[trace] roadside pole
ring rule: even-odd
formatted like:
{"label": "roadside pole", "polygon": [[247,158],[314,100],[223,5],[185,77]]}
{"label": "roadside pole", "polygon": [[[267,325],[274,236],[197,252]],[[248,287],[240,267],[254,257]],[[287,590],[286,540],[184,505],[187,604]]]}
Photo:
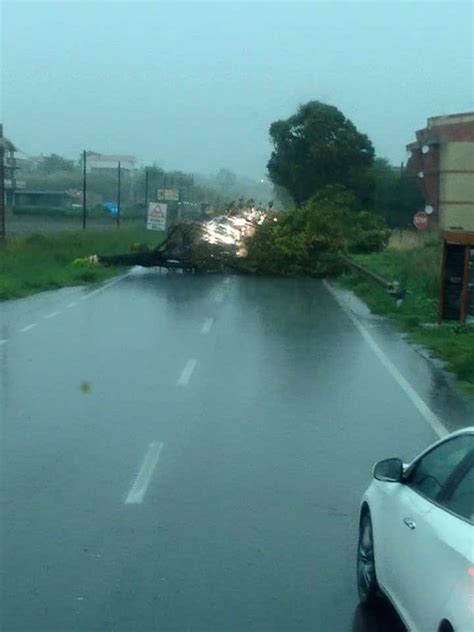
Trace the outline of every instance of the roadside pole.
{"label": "roadside pole", "polygon": [[118,168],[117,189],[117,217],[116,215],[117,228],[121,227],[120,226],[120,216],[121,194],[121,163],[119,160],[118,164]]}
{"label": "roadside pole", "polygon": [[86,200],[87,187],[86,182],[86,152],[84,149],[83,154],[83,189],[82,212],[82,227],[84,231],[86,228],[86,217],[87,213]]}
{"label": "roadside pole", "polygon": [[148,197],[149,177],[149,173],[148,168],[145,168],[145,218],[147,214],[148,202]]}
{"label": "roadside pole", "polygon": [[3,126],[4,125],[0,124],[0,240],[4,241],[6,237],[5,205],[4,188],[4,149],[3,130]]}

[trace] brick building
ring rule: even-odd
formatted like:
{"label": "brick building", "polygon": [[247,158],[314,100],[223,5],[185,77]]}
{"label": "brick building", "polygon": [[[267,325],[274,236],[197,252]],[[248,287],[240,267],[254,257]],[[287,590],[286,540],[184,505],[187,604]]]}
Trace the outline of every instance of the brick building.
{"label": "brick building", "polygon": [[429,118],[425,128],[416,132],[416,141],[406,146],[411,153],[407,166],[410,173],[417,176],[425,198],[425,210],[428,214],[432,223],[438,226],[443,243],[440,303],[440,320],[474,320],[474,112]]}

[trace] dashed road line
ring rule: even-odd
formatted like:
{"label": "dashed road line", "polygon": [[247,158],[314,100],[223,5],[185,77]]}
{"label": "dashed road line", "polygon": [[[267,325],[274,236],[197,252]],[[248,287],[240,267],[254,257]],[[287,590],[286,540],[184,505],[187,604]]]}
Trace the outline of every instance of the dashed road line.
{"label": "dashed road line", "polygon": [[138,504],[142,503],[159,459],[160,453],[163,447],[163,442],[152,442],[149,445],[136,478],[125,500],[125,504]]}
{"label": "dashed road line", "polygon": [[177,382],[178,385],[184,386],[188,385],[189,382],[197,364],[197,359],[189,359],[186,363]]}
{"label": "dashed road line", "polygon": [[201,331],[201,333],[206,334],[208,334],[214,322],[214,318],[206,318],[203,324]]}
{"label": "dashed road line", "polygon": [[225,284],[228,284],[230,281],[230,277],[226,277],[224,281]]}
{"label": "dashed road line", "polygon": [[400,372],[377,343],[367,329],[329,283],[324,281],[326,287],[344,312],[345,312],[364,339],[383,365],[406,394],[413,404],[439,437],[443,437],[450,433],[448,430],[437,416]]}
{"label": "dashed road line", "polygon": [[0,346],[6,344],[8,341],[8,339],[0,339]]}
{"label": "dashed road line", "polygon": [[37,325],[36,323],[32,323],[20,329],[19,331],[23,333],[31,330],[36,327],[37,327]]}
{"label": "dashed road line", "polygon": [[223,302],[224,296],[223,292],[217,292],[214,296],[214,302],[219,303]]}
{"label": "dashed road line", "polygon": [[74,301],[72,302],[67,305],[66,304],[66,308],[72,308],[78,305],[78,303]]}
{"label": "dashed road line", "polygon": [[61,314],[61,312],[59,311],[54,311],[49,314],[44,316],[45,319],[50,319],[55,317]]}

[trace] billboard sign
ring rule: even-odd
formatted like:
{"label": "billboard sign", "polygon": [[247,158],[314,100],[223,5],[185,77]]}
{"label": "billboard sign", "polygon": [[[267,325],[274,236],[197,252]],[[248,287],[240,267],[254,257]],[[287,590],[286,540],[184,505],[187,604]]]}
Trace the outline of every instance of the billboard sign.
{"label": "billboard sign", "polygon": [[179,195],[179,189],[158,188],[157,191],[157,200],[170,201],[178,201],[180,196]]}

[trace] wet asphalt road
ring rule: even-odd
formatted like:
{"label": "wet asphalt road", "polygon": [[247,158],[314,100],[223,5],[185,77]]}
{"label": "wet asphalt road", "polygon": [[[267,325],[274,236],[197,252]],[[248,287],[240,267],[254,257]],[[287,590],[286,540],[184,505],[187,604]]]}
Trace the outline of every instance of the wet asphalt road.
{"label": "wet asphalt road", "polygon": [[[1,631],[268,632],[272,631],[398,632],[403,628],[389,608],[369,618],[358,610],[354,576],[358,503],[376,459],[395,455],[409,460],[437,436],[321,281],[185,276],[138,270],[106,289],[70,288],[0,305],[0,412],[2,425],[1,516]],[[380,320],[342,292],[368,332],[424,400],[451,430],[470,423],[472,412],[448,390],[443,375]]]}

